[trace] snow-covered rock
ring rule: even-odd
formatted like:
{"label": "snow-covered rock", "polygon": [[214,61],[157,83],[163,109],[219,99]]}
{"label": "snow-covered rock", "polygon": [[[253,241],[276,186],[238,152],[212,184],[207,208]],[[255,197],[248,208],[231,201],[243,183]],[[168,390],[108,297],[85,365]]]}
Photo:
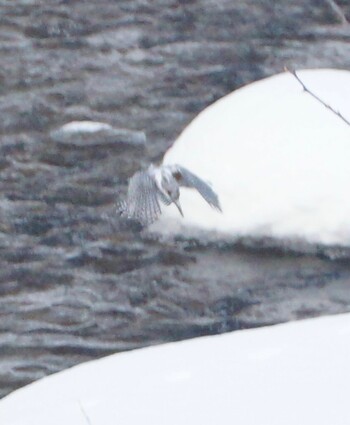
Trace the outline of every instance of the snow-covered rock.
{"label": "snow-covered rock", "polygon": [[112,126],[107,123],[100,122],[94,121],[89,121],[85,120],[83,121],[73,121],[68,123],[64,125],[60,128],[61,131],[67,133],[90,133],[97,132],[103,130],[107,130],[112,128]]}
{"label": "snow-covered rock", "polygon": [[[182,189],[181,200],[185,218],[180,217],[175,208],[165,208],[162,220],[153,226],[153,230],[169,233],[177,232],[191,234],[197,229],[217,232],[219,236],[239,237],[244,236],[300,239],[314,243],[350,245],[350,203],[348,199],[348,189],[350,185],[350,126],[306,92],[291,73],[283,73],[246,86],[226,96],[207,108],[192,121],[165,155],[164,162],[181,164],[212,183],[220,198],[223,209],[222,215],[210,209],[196,192],[186,189]],[[350,120],[350,72],[338,70],[306,70],[297,72],[307,88]]]}
{"label": "snow-covered rock", "polygon": [[113,146],[127,149],[128,148],[143,148],[146,142],[146,137],[144,132],[127,129],[113,127],[107,123],[88,121],[73,121],[64,125],[57,129],[53,130],[50,134],[51,139],[55,142],[62,145],[81,148],[88,147],[94,147]]}
{"label": "snow-covered rock", "polygon": [[41,380],[16,392],[0,401],[0,423],[6,425],[131,425],[136,424],[159,425],[198,424],[202,425],[225,424],[254,425],[293,425],[297,424],[342,425],[350,423],[350,413],[348,396],[350,392],[350,314],[345,314],[226,334],[201,338],[117,354],[100,360],[89,362]]}

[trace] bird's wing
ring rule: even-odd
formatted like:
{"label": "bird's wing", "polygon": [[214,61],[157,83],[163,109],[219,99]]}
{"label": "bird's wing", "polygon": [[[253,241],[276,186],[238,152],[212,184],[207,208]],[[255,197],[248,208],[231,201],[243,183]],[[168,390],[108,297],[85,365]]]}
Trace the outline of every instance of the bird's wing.
{"label": "bird's wing", "polygon": [[171,199],[166,197],[161,191],[158,191],[158,197],[163,204],[167,206],[169,206],[172,202],[172,200]]}
{"label": "bird's wing", "polygon": [[125,213],[129,217],[137,220],[146,225],[153,223],[158,218],[161,213],[161,211],[158,199],[158,189],[154,180],[146,171],[142,171],[136,173],[130,180],[128,189],[126,205],[127,204]]}
{"label": "bird's wing", "polygon": [[209,185],[203,180],[191,172],[187,169],[181,166],[177,165],[172,165],[171,167],[172,173],[175,179],[176,179],[180,186],[196,189],[208,204],[212,207],[222,212],[218,196]]}

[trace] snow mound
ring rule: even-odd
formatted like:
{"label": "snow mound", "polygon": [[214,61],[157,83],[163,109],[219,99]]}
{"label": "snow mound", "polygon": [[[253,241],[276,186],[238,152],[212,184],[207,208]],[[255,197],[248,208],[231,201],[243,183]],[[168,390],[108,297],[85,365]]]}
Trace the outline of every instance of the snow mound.
{"label": "snow mound", "polygon": [[112,129],[112,126],[107,123],[91,121],[84,120],[86,121],[73,121],[68,123],[64,125],[58,129],[62,132],[69,133],[91,133],[98,132],[102,130],[107,130]]}
{"label": "snow mound", "polygon": [[129,425],[138,424],[161,425],[195,424],[206,425],[236,423],[240,425],[293,425],[297,424],[342,425],[350,423],[349,395],[350,391],[350,314],[346,314],[227,334],[201,338],[118,354],[100,360],[87,363],[44,379],[20,390],[0,401],[0,423],[5,425],[113,425],[117,424]]}
{"label": "snow mound", "polygon": [[[306,92],[291,73],[283,73],[246,86],[226,96],[204,110],[190,123],[164,157],[164,163],[177,163],[186,167],[201,177],[211,182],[220,197],[223,210],[222,215],[210,209],[199,195],[194,191],[183,189],[180,198],[185,216],[184,220],[173,207],[165,208],[162,219],[151,228],[164,234],[179,233],[189,235],[197,229],[215,232],[218,236],[270,238],[303,240],[309,243],[350,246],[350,203],[348,199],[348,189],[350,185],[350,127]],[[350,120],[350,72],[339,70],[305,70],[297,73],[307,88]]]}

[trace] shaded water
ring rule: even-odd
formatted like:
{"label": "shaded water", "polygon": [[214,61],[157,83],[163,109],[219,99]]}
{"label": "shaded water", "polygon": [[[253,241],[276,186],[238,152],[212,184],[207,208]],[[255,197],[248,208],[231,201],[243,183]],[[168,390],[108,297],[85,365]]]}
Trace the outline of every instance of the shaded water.
{"label": "shaded water", "polygon": [[[184,126],[205,106],[243,84],[279,71],[287,64],[294,68],[319,66],[349,68],[349,28],[326,3],[297,0],[291,9],[288,1],[277,5],[268,0],[260,2],[188,1],[104,1],[102,8],[99,2],[56,2],[43,6],[42,2],[32,1],[0,2],[0,112],[0,361],[0,396],[36,379],[78,363],[118,351],[190,337],[350,310],[348,252],[339,248],[275,246],[271,241],[245,241],[215,245],[182,240],[160,241],[143,232],[136,224],[119,221],[114,212],[115,200],[125,193],[127,178],[143,165],[160,158]],[[108,131],[82,136],[63,137],[56,131],[63,123],[83,119],[103,121],[123,131]]]}

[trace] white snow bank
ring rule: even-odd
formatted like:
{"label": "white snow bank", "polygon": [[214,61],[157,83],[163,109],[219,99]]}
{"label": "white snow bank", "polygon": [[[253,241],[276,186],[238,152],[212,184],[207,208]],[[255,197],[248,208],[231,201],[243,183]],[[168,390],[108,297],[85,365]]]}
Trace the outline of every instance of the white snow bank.
{"label": "white snow bank", "polygon": [[83,121],[73,121],[66,124],[61,127],[60,127],[59,131],[67,133],[91,133],[98,132],[102,130],[107,130],[112,129],[112,126],[107,123],[100,122],[94,121],[89,121],[85,120]]}
{"label": "white snow bank", "polygon": [[[201,112],[183,132],[165,156],[164,162],[181,164],[212,183],[220,198],[224,213],[221,215],[210,209],[196,192],[182,189],[181,198],[185,218],[180,217],[176,209],[171,207],[164,209],[163,217],[152,229],[165,233],[184,232],[190,233],[196,227],[207,231],[212,230],[225,235],[300,239],[314,243],[350,245],[350,203],[348,197],[350,182],[350,127],[307,93],[290,73],[284,73],[246,86],[221,99]],[[297,73],[309,89],[350,119],[350,72],[337,70],[306,70]]]}
{"label": "white snow bank", "polygon": [[291,323],[270,327],[202,338],[114,355],[101,360],[90,362],[44,379],[12,394],[0,402],[0,424],[9,425],[109,425],[124,424],[171,425],[186,424],[211,425],[215,424],[264,425],[331,425],[350,424],[349,396],[350,392],[350,314]]}

